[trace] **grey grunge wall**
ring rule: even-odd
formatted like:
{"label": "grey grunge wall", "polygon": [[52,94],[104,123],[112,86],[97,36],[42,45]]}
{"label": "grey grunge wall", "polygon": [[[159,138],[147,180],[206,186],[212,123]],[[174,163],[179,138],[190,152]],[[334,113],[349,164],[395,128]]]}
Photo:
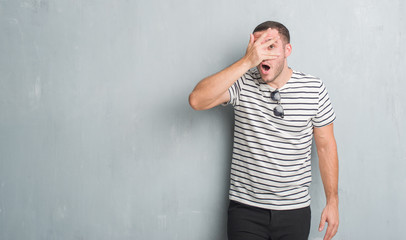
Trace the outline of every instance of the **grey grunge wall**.
{"label": "grey grunge wall", "polygon": [[[291,68],[322,78],[329,91],[337,116],[335,128],[340,160],[340,228],[335,240],[364,239],[401,239],[406,216],[406,123],[406,81],[404,71],[406,64],[406,6],[404,1],[387,2],[375,0],[329,1],[209,0],[203,1],[127,0],[0,0],[0,239],[99,239],[226,240],[227,197],[233,134],[233,111],[231,107],[219,107],[203,112],[193,111],[187,104],[188,95],[199,80],[229,65],[244,55],[252,28],[266,20],[280,21],[290,29],[293,49],[288,61]],[[318,169],[317,155],[313,149],[312,220],[311,240],[321,240],[324,234],[317,231],[320,216],[324,203],[324,193]]]}

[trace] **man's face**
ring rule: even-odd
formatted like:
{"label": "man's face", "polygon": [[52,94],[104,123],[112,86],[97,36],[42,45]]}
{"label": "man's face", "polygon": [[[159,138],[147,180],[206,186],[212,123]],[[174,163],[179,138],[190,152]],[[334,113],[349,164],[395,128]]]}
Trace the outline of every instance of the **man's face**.
{"label": "man's face", "polygon": [[276,54],[280,54],[276,59],[266,60],[262,61],[257,67],[260,73],[263,80],[267,83],[274,81],[281,73],[287,63],[286,58],[290,55],[291,49],[291,45],[285,42],[284,38],[279,33],[276,29],[267,30],[263,31],[254,33],[254,37],[255,41],[263,34],[267,31],[267,35],[263,42],[269,41],[272,37],[272,39],[278,38],[278,40],[273,44],[269,46],[269,50]]}

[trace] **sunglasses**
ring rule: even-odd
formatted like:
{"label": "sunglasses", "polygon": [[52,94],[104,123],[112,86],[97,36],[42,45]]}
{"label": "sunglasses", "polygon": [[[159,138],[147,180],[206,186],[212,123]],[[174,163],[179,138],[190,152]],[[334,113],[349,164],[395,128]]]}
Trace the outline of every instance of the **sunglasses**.
{"label": "sunglasses", "polygon": [[281,102],[281,97],[280,93],[277,88],[275,91],[271,92],[271,99],[277,102],[278,105],[274,108],[274,115],[279,117],[284,118],[284,110],[282,106],[281,105],[280,100]]}

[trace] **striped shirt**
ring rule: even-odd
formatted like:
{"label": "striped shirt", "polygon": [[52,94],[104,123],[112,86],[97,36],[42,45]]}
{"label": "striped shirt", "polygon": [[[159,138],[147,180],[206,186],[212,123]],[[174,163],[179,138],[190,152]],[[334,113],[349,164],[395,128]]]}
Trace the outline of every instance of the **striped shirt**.
{"label": "striped shirt", "polygon": [[335,114],[326,89],[322,81],[318,78],[295,71],[287,83],[279,90],[281,97],[280,103],[284,109],[285,116],[282,118],[274,115],[273,110],[278,103],[270,98],[271,92],[275,90],[263,81],[257,69],[253,68],[246,73],[229,88],[230,100],[228,104],[233,104],[235,116],[234,138],[229,196],[231,200],[262,208],[276,210],[286,210],[306,207],[310,205],[309,187],[311,182],[311,151],[313,135],[313,127],[323,127],[335,121]]}

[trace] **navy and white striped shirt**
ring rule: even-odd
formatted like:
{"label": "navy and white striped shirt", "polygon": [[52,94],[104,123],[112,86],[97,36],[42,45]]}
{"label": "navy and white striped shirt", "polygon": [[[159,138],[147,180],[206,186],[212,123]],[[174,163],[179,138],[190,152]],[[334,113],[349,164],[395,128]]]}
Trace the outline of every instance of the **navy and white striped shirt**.
{"label": "navy and white striped shirt", "polygon": [[278,103],[270,98],[271,92],[275,90],[263,81],[257,69],[253,68],[246,73],[229,88],[230,100],[228,104],[234,105],[235,119],[234,140],[231,172],[230,199],[236,201],[253,206],[275,210],[286,210],[306,207],[310,205],[309,187],[311,182],[311,150],[313,135],[313,127],[321,127],[332,123],[335,119],[335,114],[325,87],[320,79],[309,75],[294,71],[290,79],[282,88],[278,89],[281,95],[281,104],[284,109],[285,116],[282,118],[274,115],[273,110]]}

